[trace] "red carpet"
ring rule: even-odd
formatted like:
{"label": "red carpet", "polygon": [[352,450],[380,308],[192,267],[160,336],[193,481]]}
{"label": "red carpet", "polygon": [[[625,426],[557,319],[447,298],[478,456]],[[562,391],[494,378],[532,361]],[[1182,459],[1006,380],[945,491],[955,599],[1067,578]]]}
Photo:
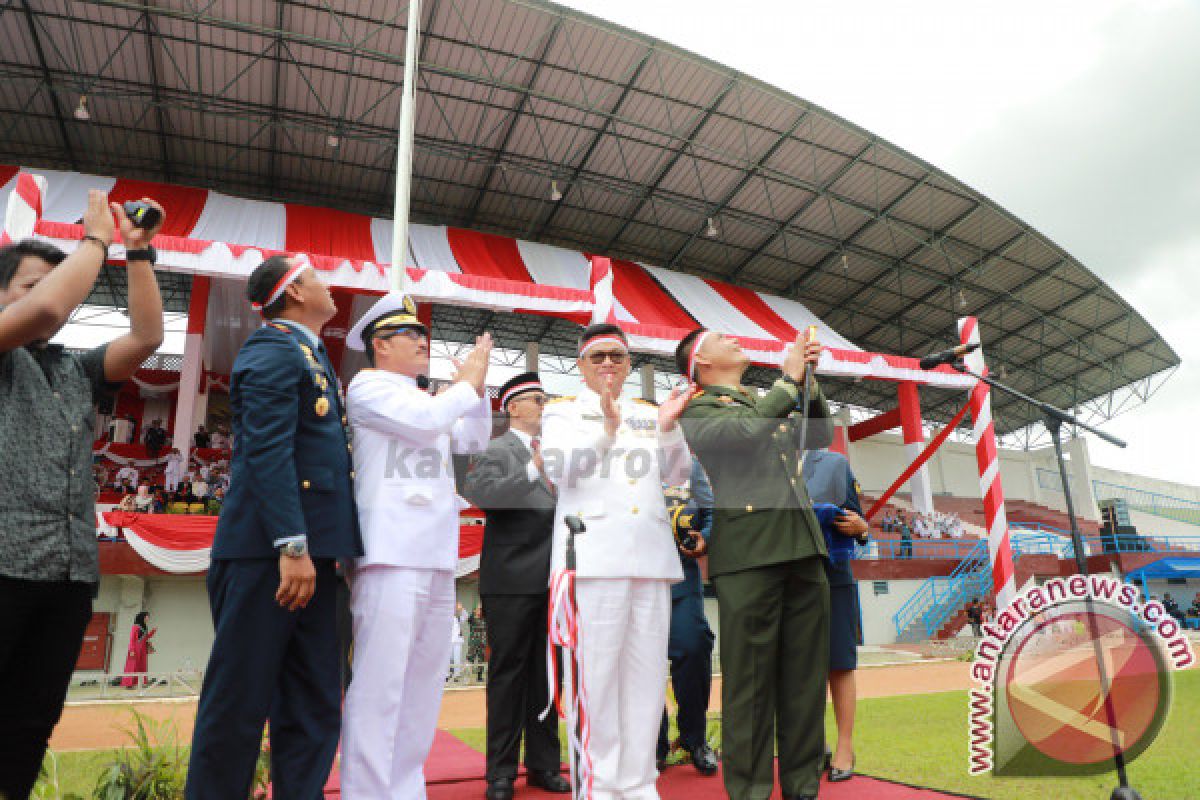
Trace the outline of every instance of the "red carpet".
{"label": "red carpet", "polygon": [[[483,800],[486,785],[483,779],[484,756],[447,732],[439,730],[425,768],[428,800]],[[864,776],[857,776],[850,781],[836,784],[823,783],[820,790],[821,800],[934,800],[966,796],[901,784]],[[703,777],[688,765],[670,767],[659,777],[658,790],[662,800],[724,800],[727,796],[720,776]],[[563,800],[564,795],[557,795],[525,786],[523,779],[518,779],[516,797]],[[340,800],[341,794],[336,769],[326,787],[326,800]],[[772,797],[779,798],[778,789]]]}

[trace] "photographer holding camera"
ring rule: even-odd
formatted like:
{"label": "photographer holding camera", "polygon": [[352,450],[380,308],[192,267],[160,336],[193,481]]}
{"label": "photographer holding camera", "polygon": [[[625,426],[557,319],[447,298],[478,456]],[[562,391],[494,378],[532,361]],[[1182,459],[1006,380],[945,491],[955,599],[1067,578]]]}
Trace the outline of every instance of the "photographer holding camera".
{"label": "photographer holding camera", "polygon": [[[27,239],[0,249],[0,454],[0,486],[4,486],[4,502],[0,512],[0,680],[0,797],[27,798],[36,780],[52,730],[59,718],[99,581],[93,497],[95,492],[92,464],[95,406],[103,396],[114,393],[163,342],[162,304],[153,270],[154,251],[149,245],[159,227],[137,228],[119,204],[108,204],[104,192],[92,190],[83,219],[84,239],[70,256],[48,243]],[[127,249],[130,332],[81,355],[49,343],[89,294],[101,270],[114,235],[114,213]],[[158,211],[161,224],[161,209],[150,200],[141,203]]]}

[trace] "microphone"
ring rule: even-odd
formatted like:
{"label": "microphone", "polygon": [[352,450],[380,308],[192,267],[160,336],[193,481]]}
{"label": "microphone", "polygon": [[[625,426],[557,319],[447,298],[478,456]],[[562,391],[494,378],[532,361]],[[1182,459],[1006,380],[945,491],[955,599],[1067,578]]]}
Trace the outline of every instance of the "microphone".
{"label": "microphone", "polygon": [[581,518],[577,515],[566,515],[564,521],[571,533],[577,535],[584,533],[586,530],[585,526]]}
{"label": "microphone", "polygon": [[953,363],[965,355],[978,349],[980,345],[977,343],[971,343],[967,344],[961,344],[952,348],[920,358],[919,365],[921,369],[933,369],[941,365]]}

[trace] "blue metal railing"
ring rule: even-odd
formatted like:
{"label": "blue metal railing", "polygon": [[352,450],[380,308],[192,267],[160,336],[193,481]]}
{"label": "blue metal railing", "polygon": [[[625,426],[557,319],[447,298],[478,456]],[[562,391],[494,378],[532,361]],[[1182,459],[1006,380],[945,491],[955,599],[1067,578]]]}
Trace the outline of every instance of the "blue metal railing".
{"label": "blue metal railing", "polygon": [[[937,576],[927,579],[894,615],[893,620],[898,635],[902,638],[910,634],[925,638],[933,637],[943,626],[970,598],[988,596],[993,588],[987,542],[979,540],[949,576]],[[1074,559],[1073,542],[1067,532],[1049,526],[1030,525],[1010,528],[1010,540],[1015,564],[1025,555],[1050,555],[1064,559]],[[1083,537],[1086,551],[1090,555],[1107,552],[1152,552],[1157,553],[1200,552],[1200,535],[1161,539],[1091,536]]]}
{"label": "blue metal railing", "polygon": [[1200,526],[1200,501],[1172,496],[1156,492],[1095,480],[1092,485],[1097,500],[1116,499],[1124,500],[1129,509],[1139,511]]}

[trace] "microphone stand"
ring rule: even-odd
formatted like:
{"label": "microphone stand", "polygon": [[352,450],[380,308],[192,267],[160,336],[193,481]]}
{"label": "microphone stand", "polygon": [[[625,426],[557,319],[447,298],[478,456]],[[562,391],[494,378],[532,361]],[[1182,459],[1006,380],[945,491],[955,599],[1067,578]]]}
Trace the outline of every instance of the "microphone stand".
{"label": "microphone stand", "polygon": [[[1085,576],[1089,574],[1085,548],[1075,509],[1060,437],[1062,427],[1064,423],[1079,427],[1118,447],[1125,448],[1127,442],[1082,422],[1073,414],[1048,403],[1036,399],[988,376],[975,373],[968,369],[962,360],[951,362],[952,369],[972,377],[999,391],[1016,398],[1038,409],[1044,415],[1044,423],[1052,438],[1070,524],[1072,542],[1078,574]],[[1089,593],[1085,599],[1092,642],[1108,724],[1112,732],[1113,760],[1119,784],[1112,792],[1110,800],[1141,800],[1140,794],[1129,785],[1125,761],[1117,736],[1116,717],[1111,698],[1111,680],[1107,673],[1094,613],[1093,599]]]}
{"label": "microphone stand", "polygon": [[[564,522],[568,529],[565,553],[565,566],[571,577],[569,596],[570,607],[578,613],[576,594],[576,560],[575,537],[586,532],[586,528],[580,515],[565,515]],[[579,770],[578,757],[573,748],[569,748],[571,758],[575,762],[571,764],[571,774],[576,791],[575,796],[582,788],[582,778]],[[581,674],[573,677],[574,691],[578,696]],[[579,735],[580,720],[576,719],[574,723],[576,727],[575,736]],[[568,661],[564,652],[559,652],[565,663]],[[574,667],[575,659],[570,659],[570,665]],[[564,662],[563,669],[568,668]]]}

